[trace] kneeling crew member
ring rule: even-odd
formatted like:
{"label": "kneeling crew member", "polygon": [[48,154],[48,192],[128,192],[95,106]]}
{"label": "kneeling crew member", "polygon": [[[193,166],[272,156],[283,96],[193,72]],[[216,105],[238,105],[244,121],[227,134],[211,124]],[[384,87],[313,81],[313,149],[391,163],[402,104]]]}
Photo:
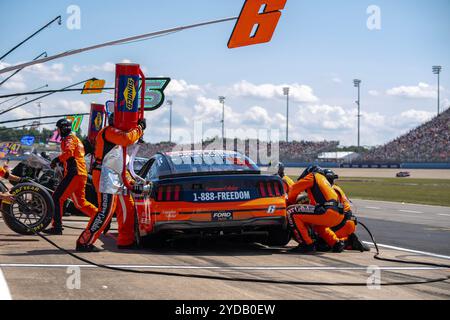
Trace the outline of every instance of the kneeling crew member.
{"label": "kneeling crew member", "polygon": [[[329,169],[325,169],[324,174],[327,179],[330,183],[337,194],[339,198],[339,201],[343,204],[344,208],[344,213],[345,217],[343,221],[338,225],[330,228],[336,235],[340,240],[345,241],[346,249],[353,250],[366,251],[370,251],[370,248],[359,240],[355,233],[357,224],[357,218],[353,214],[351,208],[350,202],[348,198],[344,192],[339,186],[335,184],[335,180],[339,178],[333,171]],[[325,232],[321,229],[322,230],[316,230],[321,238],[332,248],[335,244],[335,240],[329,236],[329,233]]]}
{"label": "kneeling crew member", "polygon": [[64,164],[64,177],[52,195],[55,206],[55,211],[52,228],[42,231],[47,234],[62,235],[62,219],[65,201],[70,197],[73,201],[75,206],[86,215],[90,217],[96,214],[97,208],[92,204],[86,200],[85,193],[85,188],[87,180],[87,173],[85,160],[84,158],[85,154],[83,145],[81,141],[72,131],[72,123],[66,119],[61,119],[55,124],[62,139],[61,144],[61,154],[50,163],[51,168],[55,168],[59,164]]}
{"label": "kneeling crew member", "polygon": [[[92,172],[93,181],[98,197],[98,205],[99,211],[91,218],[87,227],[82,233],[77,241],[76,250],[85,252],[100,251],[93,244],[109,224],[115,211],[117,202],[117,194],[100,193],[100,180],[103,162],[108,153],[117,146],[125,147],[134,144],[141,138],[146,127],[145,119],[140,120],[137,127],[126,132],[118,129],[113,126],[113,114],[109,118],[109,125],[101,130],[97,135],[94,154],[95,160]],[[128,190],[128,196],[119,195],[120,204],[116,210],[119,230],[118,244],[119,248],[126,248],[134,245],[134,203]],[[141,190],[133,190],[136,194]]]}
{"label": "kneeling crew member", "polygon": [[[298,181],[292,186],[288,196],[288,205],[292,205],[287,211],[289,222],[294,231],[294,235],[299,245],[294,251],[303,252],[311,252],[316,250],[314,242],[310,236],[307,225],[315,226],[319,230],[327,233],[335,242],[333,249],[334,252],[342,252],[345,246],[343,242],[339,240],[335,233],[329,228],[340,224],[344,220],[343,208],[336,193],[331,186],[323,174],[319,173],[322,169],[316,166],[310,166],[303,172]],[[313,213],[308,213],[295,210],[298,207],[294,205],[299,194],[304,191],[307,191],[311,205],[315,205],[315,209]]]}

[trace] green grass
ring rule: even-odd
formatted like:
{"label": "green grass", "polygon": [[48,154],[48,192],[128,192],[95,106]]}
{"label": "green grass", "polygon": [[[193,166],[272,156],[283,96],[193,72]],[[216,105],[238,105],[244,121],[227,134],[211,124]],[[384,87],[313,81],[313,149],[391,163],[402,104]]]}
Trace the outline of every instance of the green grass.
{"label": "green grass", "polygon": [[355,198],[362,199],[401,202],[420,204],[438,205],[445,206],[450,206],[450,180],[428,179],[392,178],[343,178],[338,179],[337,184],[342,187],[350,199]]}

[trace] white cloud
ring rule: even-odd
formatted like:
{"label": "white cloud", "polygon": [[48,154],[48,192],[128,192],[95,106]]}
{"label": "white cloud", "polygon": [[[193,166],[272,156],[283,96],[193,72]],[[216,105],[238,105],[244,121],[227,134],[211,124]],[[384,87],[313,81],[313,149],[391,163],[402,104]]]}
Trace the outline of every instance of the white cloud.
{"label": "white cloud", "polygon": [[203,92],[203,90],[200,86],[192,84],[189,84],[184,80],[171,79],[171,81],[165,90],[165,95],[168,97],[177,96],[175,97],[187,98],[188,96],[197,95]]}
{"label": "white cloud", "polygon": [[27,88],[26,84],[22,81],[12,78],[11,79],[4,83],[1,87],[9,90],[22,91],[23,91]]}
{"label": "white cloud", "polygon": [[394,120],[391,124],[394,126],[401,128],[409,127],[417,125],[423,123],[432,119],[435,115],[435,113],[419,110],[411,109],[401,113],[399,116],[395,117],[395,122]]}
{"label": "white cloud", "polygon": [[[26,90],[27,86],[22,75],[23,74],[18,73],[6,82],[0,87],[2,89],[6,89],[10,90],[21,91]],[[4,74],[0,74],[0,82],[4,80],[12,74],[14,72],[12,72]],[[2,69],[11,66],[11,64],[4,62],[0,61],[0,69]]]}
{"label": "white cloud", "polygon": [[[219,126],[222,116],[222,104],[216,99],[212,99],[201,96],[196,99],[196,103],[193,110],[195,110],[193,120],[197,121],[201,121],[206,124],[211,124],[218,123]],[[233,111],[233,108],[226,104],[225,105],[225,120],[228,126],[231,124],[237,125],[242,119],[241,116]]]}
{"label": "white cloud", "polygon": [[[115,69],[116,63],[110,62],[106,62],[100,65],[83,65],[85,66],[74,65],[72,68],[73,71],[77,73],[84,72],[92,72],[99,71],[103,72],[114,73]],[[127,59],[123,59],[120,63],[132,63],[131,60]],[[144,73],[145,72],[145,68],[143,68]]]}
{"label": "white cloud", "polygon": [[243,114],[242,121],[246,124],[250,126],[267,127],[271,126],[275,120],[268,114],[267,110],[259,106],[253,106]]}
{"label": "white cloud", "polygon": [[96,65],[82,66],[74,65],[72,69],[73,69],[73,71],[77,73],[82,72],[93,72],[97,71],[110,72],[115,72],[115,64],[114,64],[110,62],[106,62],[101,65]]}
{"label": "white cloud", "polygon": [[39,64],[33,65],[24,69],[24,73],[25,72],[36,75],[40,79],[48,81],[61,82],[68,82],[72,81],[72,78],[66,74],[63,63],[55,63],[53,64]]}
{"label": "white cloud", "polygon": [[351,111],[345,110],[341,106],[319,105],[307,105],[309,106],[299,107],[297,112],[295,116],[295,119],[304,126],[316,130],[320,129],[329,130],[334,130],[347,129],[352,127],[351,121],[353,115]]}
{"label": "white cloud", "polygon": [[397,96],[411,98],[435,98],[437,93],[436,94],[436,89],[428,84],[420,82],[417,86],[403,86],[395,87],[386,91],[386,94],[392,96]]}
{"label": "white cloud", "polygon": [[18,118],[16,119],[25,118],[30,118],[36,115],[28,111],[21,109],[23,108],[18,108],[9,112],[8,115],[11,118]]}
{"label": "white cloud", "polygon": [[256,85],[245,80],[243,80],[235,84],[234,84],[231,91],[233,95],[239,96],[250,97],[254,97],[263,99],[280,98],[284,97],[283,90],[284,87],[289,87],[290,91],[289,93],[292,100],[298,102],[317,102],[318,98],[314,94],[312,88],[306,85],[301,85],[296,83],[292,84],[281,85],[267,84]]}
{"label": "white cloud", "polygon": [[381,94],[376,90],[370,90],[368,91],[369,95],[374,96],[378,96]]}
{"label": "white cloud", "polygon": [[86,113],[90,112],[90,107],[86,102],[78,100],[73,101],[69,100],[61,99],[56,102],[56,108],[54,108],[60,111],[61,113],[61,109],[68,112],[69,113]]}

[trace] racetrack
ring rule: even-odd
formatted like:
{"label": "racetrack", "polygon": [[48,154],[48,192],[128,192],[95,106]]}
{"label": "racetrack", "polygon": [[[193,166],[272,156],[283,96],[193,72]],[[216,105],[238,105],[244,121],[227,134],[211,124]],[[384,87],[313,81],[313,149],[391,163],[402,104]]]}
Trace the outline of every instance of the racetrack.
{"label": "racetrack", "polygon": [[[0,220],[0,297],[10,296],[15,299],[195,299],[385,299],[450,299],[450,282],[446,282],[402,287],[382,287],[378,290],[366,287],[296,286],[281,284],[266,284],[243,282],[236,282],[151,275],[137,275],[93,268],[64,254],[37,237],[16,235]],[[341,254],[325,253],[306,255],[288,254],[283,248],[270,248],[257,244],[240,244],[224,240],[195,243],[183,241],[157,250],[118,251],[115,247],[114,230],[110,236],[102,236],[98,244],[106,250],[100,253],[82,254],[82,256],[101,263],[126,266],[147,270],[165,271],[186,274],[211,275],[230,277],[244,277],[252,279],[359,282],[365,284],[368,278],[367,267],[373,265],[382,266],[381,277],[382,282],[438,278],[449,275],[449,269],[441,270],[435,268],[372,260],[373,253],[346,252]],[[448,246],[450,242],[450,208],[358,200],[354,200],[358,214],[369,227],[380,244],[402,248],[381,248],[384,256],[411,260],[430,261],[450,264],[450,252]],[[66,229],[64,236],[50,237],[66,249],[73,249],[80,230]],[[79,217],[71,217],[66,220],[68,225],[82,228],[86,219]],[[80,266],[80,289],[73,288],[73,268]],[[417,250],[425,252],[407,252],[403,248]]]}

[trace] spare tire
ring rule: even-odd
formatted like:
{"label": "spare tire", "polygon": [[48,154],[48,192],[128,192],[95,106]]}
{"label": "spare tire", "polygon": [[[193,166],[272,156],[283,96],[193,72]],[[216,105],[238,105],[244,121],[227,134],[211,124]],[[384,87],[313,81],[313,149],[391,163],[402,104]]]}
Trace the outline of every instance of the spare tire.
{"label": "spare tire", "polygon": [[50,224],[55,210],[52,198],[48,191],[43,187],[38,184],[30,183],[21,183],[12,188],[10,192],[16,199],[11,203],[3,202],[1,208],[3,219],[8,227],[15,232],[24,235],[30,235],[43,230]]}

